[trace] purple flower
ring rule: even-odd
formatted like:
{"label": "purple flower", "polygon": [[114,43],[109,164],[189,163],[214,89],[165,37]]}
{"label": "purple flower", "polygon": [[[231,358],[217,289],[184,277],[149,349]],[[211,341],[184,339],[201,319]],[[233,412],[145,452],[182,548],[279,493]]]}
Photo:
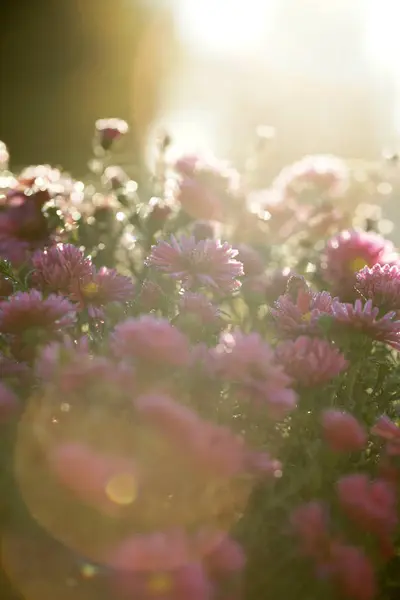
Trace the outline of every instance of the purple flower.
{"label": "purple flower", "polygon": [[366,300],[371,299],[375,306],[387,311],[400,309],[400,266],[386,264],[384,265],[376,264],[371,268],[365,267],[356,274],[356,289]]}
{"label": "purple flower", "polygon": [[32,258],[32,263],[35,270],[32,274],[32,282],[34,286],[46,291],[59,293],[67,295],[71,292],[71,287],[74,282],[85,280],[93,274],[93,267],[90,259],[85,257],[82,251],[73,245],[69,244],[59,244],[45,250],[36,252]]}
{"label": "purple flower", "polygon": [[328,241],[322,261],[322,272],[326,282],[332,286],[333,292],[343,298],[354,295],[354,288],[356,284],[356,273],[366,266],[371,267],[377,264],[393,263],[397,261],[398,257],[394,250],[393,244],[379,235],[372,232],[344,231]]}
{"label": "purple flower", "polygon": [[145,315],[137,319],[131,318],[117,325],[112,336],[112,348],[114,353],[118,358],[127,359],[136,359],[150,364],[158,364],[166,366],[182,366],[188,364],[190,357],[189,344],[185,335],[166,320]]}
{"label": "purple flower", "polygon": [[221,314],[219,309],[205,296],[199,293],[185,292],[179,300],[179,312],[178,321],[180,325],[184,323],[189,326],[211,329],[219,329],[222,324]]}
{"label": "purple flower", "polygon": [[343,355],[330,343],[326,340],[304,336],[300,336],[295,340],[291,340],[285,341],[279,344],[276,350],[277,361],[282,364],[286,373],[299,385],[303,387],[310,387],[325,384],[338,375],[347,368],[348,364]]}
{"label": "purple flower", "polygon": [[130,278],[119,274],[115,269],[109,269],[106,267],[101,267],[97,272],[94,267],[92,274],[82,279],[75,278],[71,283],[71,298],[79,303],[81,308],[87,307],[91,317],[96,318],[103,318],[103,308],[113,302],[125,303],[133,298],[134,288],[133,284]]}
{"label": "purple flower", "polygon": [[359,451],[366,447],[367,437],[365,430],[354,416],[348,413],[335,410],[325,410],[322,416],[322,425],[324,438],[334,452],[348,452]]}
{"label": "purple flower", "polygon": [[237,278],[243,275],[242,264],[235,259],[238,251],[233,249],[228,243],[222,243],[218,240],[204,240],[197,242],[194,237],[181,237],[179,240],[172,236],[170,242],[162,241],[152,248],[152,251],[147,261],[148,265],[167,273],[172,277],[180,281],[185,289],[190,289],[198,287],[206,287],[223,294],[230,293],[240,288],[240,283]]}
{"label": "purple flower", "polygon": [[231,334],[223,334],[219,345],[214,349],[213,354],[215,361],[215,369],[220,378],[237,386],[243,397],[259,407],[265,406],[271,416],[279,418],[294,409],[296,404],[296,394],[289,386],[291,381],[281,365],[277,364],[273,350],[261,337],[258,333],[245,334],[238,331]]}
{"label": "purple flower", "polygon": [[112,146],[113,142],[120,138],[128,132],[129,128],[128,124],[124,120],[116,118],[108,118],[106,119],[101,119],[97,120],[95,125],[98,133],[99,139],[100,144],[104,150],[108,150]]}
{"label": "purple flower", "polygon": [[319,330],[318,327],[318,322],[322,315],[331,314],[333,300],[331,296],[328,292],[321,292],[315,293],[308,289],[300,289],[295,300],[288,294],[279,297],[275,304],[275,308],[271,310],[271,314],[274,319],[277,328],[279,332],[288,336],[294,336],[300,334],[317,334]]}
{"label": "purple flower", "polygon": [[379,308],[374,307],[371,300],[364,303],[358,298],[353,305],[348,303],[342,303],[335,301],[332,305],[332,309],[331,313],[335,326],[342,326],[350,331],[359,332],[365,334],[373,339],[387,344],[400,351],[400,321],[395,320],[396,315],[395,311],[389,312],[382,317],[379,317]]}
{"label": "purple flower", "polygon": [[32,290],[28,292],[19,292],[13,295],[7,300],[0,303],[0,331],[6,334],[21,335],[30,330],[36,330],[41,329],[45,332],[50,333],[59,332],[75,323],[76,316],[74,306],[64,297],[52,294],[46,298],[43,297],[41,292],[36,290]]}

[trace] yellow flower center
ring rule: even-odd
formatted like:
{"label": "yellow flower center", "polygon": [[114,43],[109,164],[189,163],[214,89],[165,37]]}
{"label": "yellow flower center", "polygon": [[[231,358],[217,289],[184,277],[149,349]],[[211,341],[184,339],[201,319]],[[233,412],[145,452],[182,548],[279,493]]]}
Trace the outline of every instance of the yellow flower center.
{"label": "yellow flower center", "polygon": [[363,257],[360,256],[355,258],[350,262],[350,268],[353,272],[357,272],[364,268],[366,266],[367,262]]}
{"label": "yellow flower center", "polygon": [[85,297],[94,297],[97,293],[99,289],[99,285],[94,282],[90,282],[88,283],[82,287],[82,291]]}
{"label": "yellow flower center", "polygon": [[148,589],[150,593],[155,594],[163,594],[171,590],[173,585],[173,580],[171,575],[167,573],[158,573],[151,576],[148,581]]}
{"label": "yellow flower center", "polygon": [[311,312],[307,312],[302,315],[301,320],[306,323],[309,323],[311,320],[312,315]]}

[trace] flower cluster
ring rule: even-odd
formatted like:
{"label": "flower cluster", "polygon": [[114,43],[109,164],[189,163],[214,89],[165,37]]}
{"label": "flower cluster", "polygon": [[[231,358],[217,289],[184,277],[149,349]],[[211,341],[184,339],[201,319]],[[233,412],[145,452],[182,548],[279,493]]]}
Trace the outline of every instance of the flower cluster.
{"label": "flower cluster", "polygon": [[[20,595],[29,595],[33,589],[21,574],[20,557],[36,582],[45,577],[45,595],[64,596],[60,581],[72,582],[73,595],[130,600],[257,600],[261,598],[371,600],[396,597],[400,584],[396,559],[399,552],[400,433],[398,414],[400,375],[400,261],[393,243],[382,236],[381,209],[366,203],[392,185],[385,168],[376,170],[329,155],[308,156],[266,179],[261,155],[251,156],[243,173],[215,158],[186,155],[172,161],[174,143],[167,134],[159,139],[152,176],[115,165],[113,151],[130,129],[124,120],[100,118],[95,127],[90,182],[76,181],[58,169],[39,164],[14,174],[7,170],[8,150],[0,144],[0,415],[2,505],[0,527],[4,526],[0,567]],[[36,526],[20,530],[21,504],[24,508],[24,526],[31,518]],[[47,558],[26,565],[40,548]],[[36,573],[49,560],[51,574]]]}

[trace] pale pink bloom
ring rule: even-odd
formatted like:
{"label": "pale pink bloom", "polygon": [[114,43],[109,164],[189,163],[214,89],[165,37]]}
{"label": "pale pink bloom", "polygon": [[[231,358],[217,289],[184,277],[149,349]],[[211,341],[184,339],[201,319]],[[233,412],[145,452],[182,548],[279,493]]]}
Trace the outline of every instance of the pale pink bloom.
{"label": "pale pink bloom", "polygon": [[337,483],[337,491],[340,504],[347,515],[358,527],[377,536],[381,544],[381,549],[386,556],[392,554],[394,550],[391,539],[396,529],[398,523],[397,512],[397,499],[393,487],[387,482],[383,480],[377,480],[371,481],[365,474],[355,474],[342,477]]}
{"label": "pale pink bloom", "polygon": [[291,340],[285,341],[279,344],[276,350],[277,361],[282,364],[286,373],[299,385],[305,387],[311,387],[327,383],[338,375],[347,368],[348,363],[339,350],[326,340],[304,336],[300,336],[295,340]]}
{"label": "pale pink bloom", "polygon": [[93,267],[90,259],[85,257],[82,251],[73,245],[69,244],[58,244],[45,250],[36,252],[32,258],[32,265],[34,270],[31,276],[32,284],[37,287],[48,292],[53,292],[68,295],[71,291],[71,287],[74,282],[78,282],[91,276],[93,272]]}
{"label": "pale pink bloom", "polygon": [[159,308],[163,306],[167,300],[167,296],[162,288],[158,283],[153,281],[149,279],[145,279],[143,282],[137,299],[140,304],[141,308],[145,309],[147,313],[151,311],[151,310]]}
{"label": "pale pink bloom", "polygon": [[188,318],[190,324],[190,320],[193,320],[193,325],[208,328],[219,329],[222,325],[221,314],[219,309],[205,296],[199,293],[185,292],[181,297],[179,301],[179,317],[184,318]]}
{"label": "pale pink bloom", "polygon": [[76,315],[74,306],[64,297],[52,294],[45,298],[43,297],[41,292],[36,290],[32,290],[28,292],[19,292],[13,295],[7,300],[0,303],[0,332],[7,334],[21,335],[32,329],[36,330],[40,329],[48,333],[59,332],[75,323]]}
{"label": "pale pink bloom", "polygon": [[277,329],[281,333],[291,337],[302,334],[316,334],[320,331],[318,323],[322,315],[331,315],[332,305],[334,300],[328,292],[313,292],[309,289],[300,289],[294,299],[288,294],[279,297],[275,304],[275,308],[271,309],[271,314],[274,319]]}
{"label": "pale pink bloom", "polygon": [[323,434],[326,441],[332,449],[337,452],[349,452],[362,450],[365,446],[367,441],[367,435],[364,429],[360,424],[355,417],[348,413],[335,410],[325,410],[322,415],[322,422]]}
{"label": "pale pink bloom", "polygon": [[195,219],[223,220],[225,209],[225,205],[229,203],[230,196],[234,195],[237,191],[239,186],[239,177],[237,172],[226,163],[212,159],[204,159],[194,156],[186,156],[179,159],[175,164],[175,169],[180,175],[177,198],[185,212]]}
{"label": "pale pink bloom", "polygon": [[290,522],[292,527],[299,540],[302,554],[318,561],[322,561],[327,551],[329,543],[328,518],[327,512],[325,506],[320,502],[316,501],[312,501],[296,507],[291,513]]}
{"label": "pale pink bloom", "polygon": [[374,305],[386,311],[393,310],[400,310],[400,266],[386,264],[384,265],[376,264],[371,268],[365,267],[356,274],[356,289],[366,300],[371,299]]}
{"label": "pale pink bloom", "polygon": [[377,584],[373,566],[369,558],[365,555],[363,551],[356,547],[336,542],[331,545],[330,568],[332,577],[343,597],[349,600],[375,600],[377,592]]}
{"label": "pale pink bloom", "polygon": [[0,381],[0,424],[6,421],[17,411],[19,403],[17,398],[15,394],[7,387]]}
{"label": "pale pink bloom", "polygon": [[106,118],[97,120],[95,125],[98,133],[100,145],[106,150],[110,149],[114,141],[115,141],[124,135],[128,132],[129,128],[128,124],[124,120],[117,118]]}
{"label": "pale pink bloom", "polygon": [[305,157],[291,165],[284,168],[273,182],[272,187],[278,189],[283,190],[286,197],[295,199],[308,203],[320,200],[333,199],[342,195],[347,189],[349,185],[349,170],[345,162],[336,156],[330,155],[311,155]]}
{"label": "pale pink bloom", "polygon": [[184,289],[191,289],[201,287],[209,288],[223,294],[231,293],[240,288],[240,283],[237,278],[243,275],[243,268],[241,263],[235,259],[238,253],[227,242],[223,243],[217,240],[204,240],[197,242],[194,237],[182,237],[178,239],[172,236],[170,242],[162,241],[153,247],[150,255],[147,260],[148,265],[169,274],[173,278],[182,282]]}
{"label": "pale pink bloom", "polygon": [[[118,490],[114,494],[111,487],[113,481],[121,477],[131,480],[132,489],[136,490],[139,486],[139,480],[138,469],[132,460],[122,457],[117,457],[98,453],[86,445],[75,442],[61,444],[52,449],[47,456],[48,463],[53,473],[59,482],[73,493],[81,501],[88,505],[109,515],[113,515],[119,512],[122,506],[126,506],[127,499],[123,498],[121,503],[118,497]],[[137,498],[132,497],[132,502]]]}
{"label": "pale pink bloom", "polygon": [[371,433],[378,436],[386,441],[386,450],[388,454],[392,456],[396,456],[400,455],[400,428],[394,422],[390,420],[387,416],[383,415],[378,420],[371,430]]}
{"label": "pale pink bloom", "polygon": [[159,364],[165,366],[182,366],[188,364],[190,357],[189,342],[185,335],[171,324],[168,320],[147,315],[136,318],[132,318],[122,322],[117,325],[112,336],[111,346],[114,353],[118,358],[127,359],[135,359],[152,364]]}
{"label": "pale pink bloom", "polygon": [[265,407],[271,415],[279,418],[294,409],[296,405],[296,395],[290,386],[291,380],[284,371],[282,366],[277,363],[273,350],[261,337],[258,333],[243,334],[240,330],[232,334],[228,333],[221,336],[220,344],[212,352],[215,362],[215,369],[220,378],[235,385],[245,400],[255,404],[258,408]]}
{"label": "pale pink bloom", "polygon": [[393,244],[376,233],[357,231],[344,231],[329,240],[326,246],[322,262],[322,273],[325,280],[332,288],[334,293],[345,299],[354,296],[354,288],[356,284],[356,273],[366,266],[371,267],[377,264],[393,263],[398,261]]}
{"label": "pale pink bloom", "polygon": [[62,340],[49,343],[41,349],[35,363],[35,376],[44,381],[48,381],[56,378],[58,374],[58,369],[60,365],[75,361],[79,364],[86,363],[89,356],[89,343],[86,337],[75,339],[65,335]]}
{"label": "pale pink bloom", "polygon": [[225,534],[220,541],[213,546],[211,552],[205,553],[204,560],[208,572],[215,578],[223,577],[232,572],[239,572],[243,570],[246,563],[246,559],[244,551],[240,544]]}
{"label": "pale pink bloom", "polygon": [[358,298],[354,304],[344,303],[336,301],[332,304],[331,313],[335,327],[342,326],[349,331],[362,333],[370,337],[374,340],[382,342],[387,344],[398,350],[400,349],[400,320],[396,320],[396,313],[392,311],[380,317],[378,307],[374,307],[370,299],[364,303]]}
{"label": "pale pink bloom", "polygon": [[238,253],[237,258],[243,265],[243,270],[246,277],[256,276],[262,274],[265,269],[265,265],[263,260],[260,254],[253,248],[245,244],[241,244],[237,246]]}

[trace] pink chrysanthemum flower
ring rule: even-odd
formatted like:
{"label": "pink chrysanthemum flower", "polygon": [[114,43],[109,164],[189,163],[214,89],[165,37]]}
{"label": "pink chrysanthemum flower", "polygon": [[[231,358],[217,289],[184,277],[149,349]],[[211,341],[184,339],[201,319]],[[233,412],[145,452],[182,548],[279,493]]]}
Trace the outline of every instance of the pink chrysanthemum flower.
{"label": "pink chrysanthemum flower", "polygon": [[341,478],[337,483],[337,491],[340,504],[347,515],[358,527],[377,536],[381,544],[381,548],[386,556],[394,552],[391,539],[396,529],[398,521],[397,512],[397,498],[392,486],[384,480],[371,481],[365,474],[353,474]]}
{"label": "pink chrysanthemum flower", "polygon": [[153,249],[147,261],[148,265],[167,273],[175,279],[181,281],[184,288],[189,289],[200,287],[209,288],[223,294],[232,293],[240,288],[240,283],[237,278],[243,275],[243,268],[241,263],[235,259],[238,253],[227,243],[222,243],[217,240],[204,240],[197,242],[194,237],[182,237],[178,239],[172,236],[170,242],[160,241]]}
{"label": "pink chrysanthemum flower", "polygon": [[71,298],[79,303],[81,308],[87,307],[90,316],[94,318],[102,318],[104,315],[103,308],[112,302],[125,303],[132,299],[134,291],[134,286],[132,280],[128,277],[120,275],[115,269],[110,269],[106,267],[101,267],[97,272],[94,268],[91,275],[81,280],[76,277],[71,283]]}
{"label": "pink chrysanthemum flower", "polygon": [[381,438],[386,441],[386,451],[389,456],[400,456],[400,427],[397,425],[386,416],[382,415],[378,420],[371,430],[371,433]]}
{"label": "pink chrysanthemum flower", "polygon": [[337,157],[330,155],[310,155],[303,158],[299,161],[283,169],[273,183],[273,187],[284,191],[286,197],[299,199],[308,202],[317,199],[331,199],[342,195],[347,189],[349,185],[349,170],[344,161]]}
{"label": "pink chrysanthemum flower", "polygon": [[212,158],[206,160],[196,156],[183,156],[175,164],[175,169],[181,177],[178,186],[177,198],[185,212],[195,219],[223,220],[224,214],[224,205],[227,199],[239,189],[239,174],[227,164]]}
{"label": "pink chrysanthemum flower", "polygon": [[300,289],[297,294],[295,301],[289,293],[279,297],[275,304],[275,308],[271,310],[271,314],[274,319],[277,328],[280,333],[289,336],[293,336],[301,334],[317,334],[319,331],[318,323],[321,316],[331,314],[333,299],[328,292],[321,292],[315,293],[308,289]]}
{"label": "pink chrysanthemum flower", "polygon": [[85,257],[82,251],[74,245],[68,244],[59,244],[42,251],[36,252],[32,258],[32,264],[35,270],[32,274],[32,282],[34,286],[46,291],[68,295],[71,291],[71,285],[75,282],[85,280],[93,274],[93,267],[90,259]]}
{"label": "pink chrysanthemum flower", "polygon": [[354,546],[346,545],[339,542],[335,542],[331,544],[328,571],[337,587],[341,597],[353,600],[375,600],[377,591],[377,583],[373,566],[371,561],[362,550]]}
{"label": "pink chrysanthemum flower", "polygon": [[183,322],[190,326],[191,324],[195,327],[198,327],[210,329],[217,329],[221,327],[222,323],[220,310],[205,296],[199,293],[185,292],[179,300],[179,310],[178,323]]}
{"label": "pink chrysanthemum flower", "polygon": [[277,364],[273,350],[261,337],[258,333],[245,334],[239,331],[222,335],[219,346],[212,353],[215,360],[215,370],[219,377],[237,386],[238,390],[243,393],[243,397],[251,401],[258,407],[266,406],[271,416],[279,418],[294,409],[296,404],[296,394],[290,387],[291,380],[284,371],[282,365]]}
{"label": "pink chrysanthemum flower", "polygon": [[118,358],[127,359],[136,359],[150,364],[157,364],[167,366],[182,366],[188,364],[190,357],[190,350],[187,338],[181,331],[170,324],[168,320],[146,315],[136,319],[129,319],[117,325],[112,336],[112,348],[114,353]]}
{"label": "pink chrysanthemum flower", "polygon": [[356,274],[356,289],[366,300],[371,299],[376,307],[377,306],[382,310],[400,310],[400,267],[397,265],[391,265],[387,264],[383,265],[377,264],[371,268],[365,267]]}
{"label": "pink chrysanthemum flower", "polygon": [[290,522],[295,533],[299,539],[301,552],[306,556],[318,561],[325,555],[329,542],[328,516],[327,511],[323,504],[317,501],[311,501],[295,508],[290,515]]}
{"label": "pink chrysanthemum flower", "polygon": [[124,135],[129,131],[129,127],[127,123],[123,120],[118,118],[106,118],[97,120],[95,126],[98,133],[100,145],[106,150],[110,149],[114,141],[115,141]]}
{"label": "pink chrysanthemum flower", "polygon": [[393,244],[374,232],[343,231],[329,241],[326,247],[322,262],[322,273],[326,282],[332,286],[334,293],[344,298],[348,296],[354,296],[354,289],[356,282],[356,273],[366,266],[371,267],[377,264],[393,263],[397,261],[398,257],[394,250]]}
{"label": "pink chrysanthemum flower", "polygon": [[383,317],[379,317],[379,308],[374,307],[371,300],[364,303],[358,298],[353,305],[348,303],[333,302],[331,313],[335,326],[342,326],[350,331],[359,332],[365,334],[373,339],[387,344],[400,351],[400,321],[396,319],[396,314],[394,311],[386,313]]}
{"label": "pink chrysanthemum flower", "polygon": [[348,452],[359,451],[366,447],[367,439],[367,435],[364,429],[355,417],[349,413],[336,410],[325,410],[322,415],[322,426],[324,438],[334,452]]}
{"label": "pink chrysanthemum flower", "polygon": [[334,378],[347,368],[348,363],[342,354],[326,340],[304,336],[300,336],[295,340],[291,340],[285,341],[279,344],[276,350],[277,361],[282,364],[286,373],[299,385],[303,387],[311,387],[324,384]]}
{"label": "pink chrysanthemum flower", "polygon": [[76,315],[74,306],[64,297],[52,294],[46,298],[43,297],[41,292],[36,290],[32,290],[28,292],[19,292],[10,297],[7,301],[0,302],[0,332],[7,334],[20,335],[25,334],[30,330],[42,330],[46,333],[50,333],[59,332],[75,323]]}

